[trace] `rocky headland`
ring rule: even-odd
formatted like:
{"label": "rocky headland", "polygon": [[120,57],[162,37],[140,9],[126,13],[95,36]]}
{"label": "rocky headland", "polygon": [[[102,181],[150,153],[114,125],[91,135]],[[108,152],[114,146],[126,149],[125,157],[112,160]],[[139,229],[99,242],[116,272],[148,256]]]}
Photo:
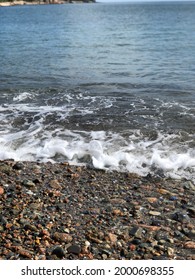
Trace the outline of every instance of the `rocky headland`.
{"label": "rocky headland", "polygon": [[22,5],[39,5],[54,4],[58,4],[79,3],[94,3],[97,1],[93,0],[46,0],[30,1],[16,0],[14,1],[0,1],[0,6],[3,7],[13,6]]}

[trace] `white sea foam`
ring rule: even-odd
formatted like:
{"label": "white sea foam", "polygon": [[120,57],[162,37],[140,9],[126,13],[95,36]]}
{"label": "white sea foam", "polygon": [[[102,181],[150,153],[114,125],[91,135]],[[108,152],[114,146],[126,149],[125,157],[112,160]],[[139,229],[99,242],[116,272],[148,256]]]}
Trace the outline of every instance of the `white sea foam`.
{"label": "white sea foam", "polygon": [[32,99],[31,98],[31,95],[33,95],[29,92],[24,92],[20,93],[13,97],[13,101],[22,101],[27,99],[28,98]]}
{"label": "white sea foam", "polygon": [[[115,133],[109,133],[104,131],[82,132],[66,130],[63,131],[58,129],[54,132],[42,131],[40,126],[29,132],[21,131],[17,133],[2,135],[0,139],[0,159],[12,158],[16,160],[21,160],[62,161],[68,161],[75,164],[86,163],[91,164],[96,168],[123,171],[127,171],[144,175],[160,170],[167,176],[178,178],[184,177],[195,181],[195,154],[194,149],[187,148],[185,152],[181,152],[186,149],[177,145],[177,141],[173,141],[174,136],[163,136],[160,132],[158,138],[153,141],[140,137],[138,130],[129,137],[128,140]],[[43,136],[38,136],[41,131]],[[179,136],[175,135],[175,140]],[[52,134],[56,135],[54,138]]]}

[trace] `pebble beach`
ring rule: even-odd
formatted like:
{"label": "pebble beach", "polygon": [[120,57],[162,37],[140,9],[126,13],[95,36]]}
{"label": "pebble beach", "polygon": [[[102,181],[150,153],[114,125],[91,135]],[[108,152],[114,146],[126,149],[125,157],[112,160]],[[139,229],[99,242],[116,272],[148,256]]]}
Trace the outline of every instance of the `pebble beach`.
{"label": "pebble beach", "polygon": [[195,199],[194,194],[195,186],[191,181],[184,179],[178,180],[156,177],[149,175],[143,177],[133,174],[114,171],[99,170],[84,166],[73,166],[65,163],[16,162],[12,160],[0,161],[0,260],[58,260],[62,259],[71,260],[173,260],[195,260]]}

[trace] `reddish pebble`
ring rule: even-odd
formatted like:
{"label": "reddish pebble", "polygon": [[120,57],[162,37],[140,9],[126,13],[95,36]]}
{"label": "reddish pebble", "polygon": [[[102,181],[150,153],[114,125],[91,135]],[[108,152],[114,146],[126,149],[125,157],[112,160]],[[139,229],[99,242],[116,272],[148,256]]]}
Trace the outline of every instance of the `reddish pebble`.
{"label": "reddish pebble", "polygon": [[4,192],[4,190],[1,186],[0,188],[0,194],[1,196]]}
{"label": "reddish pebble", "polygon": [[129,249],[130,247],[131,252],[132,251],[136,250],[136,246],[134,244],[130,244]]}
{"label": "reddish pebble", "polygon": [[189,241],[184,244],[184,248],[191,249],[195,249],[195,242],[193,241]]}

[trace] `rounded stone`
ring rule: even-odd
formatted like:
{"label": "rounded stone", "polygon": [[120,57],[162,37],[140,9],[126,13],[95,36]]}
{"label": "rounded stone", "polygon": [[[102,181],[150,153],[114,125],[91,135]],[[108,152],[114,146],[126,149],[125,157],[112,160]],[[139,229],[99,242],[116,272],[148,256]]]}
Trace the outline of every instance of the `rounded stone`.
{"label": "rounded stone", "polygon": [[24,164],[20,162],[16,162],[13,166],[13,169],[16,170],[22,170],[24,168]]}
{"label": "rounded stone", "polygon": [[149,214],[154,216],[158,216],[162,214],[161,213],[157,211],[149,211]]}
{"label": "rounded stone", "polygon": [[71,242],[72,240],[72,236],[66,233],[59,232],[55,232],[53,236],[54,239],[59,242]]}
{"label": "rounded stone", "polygon": [[51,254],[54,255],[55,255],[59,258],[63,258],[65,256],[65,252],[63,248],[61,246],[57,246],[52,250]]}
{"label": "rounded stone", "polygon": [[70,253],[74,254],[79,255],[81,251],[81,247],[78,245],[71,245],[71,246],[67,248],[68,253]]}
{"label": "rounded stone", "polygon": [[1,186],[0,188],[0,194],[1,196],[4,192],[4,190]]}
{"label": "rounded stone", "polygon": [[175,220],[179,222],[183,222],[189,220],[189,215],[188,217],[187,213],[179,212],[175,212],[175,213],[171,215],[171,217],[174,221]]}

